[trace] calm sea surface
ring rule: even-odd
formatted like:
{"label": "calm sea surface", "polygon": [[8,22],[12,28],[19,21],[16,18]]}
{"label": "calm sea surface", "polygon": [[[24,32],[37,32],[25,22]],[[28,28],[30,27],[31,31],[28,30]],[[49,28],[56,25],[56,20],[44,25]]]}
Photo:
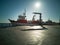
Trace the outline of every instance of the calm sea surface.
{"label": "calm sea surface", "polygon": [[[0,28],[0,45],[60,45],[60,26],[59,25],[54,25],[54,26],[43,26],[46,27],[47,29],[38,30],[38,28],[42,28],[40,26],[16,26],[16,27],[6,27],[6,28]],[[36,30],[32,30],[32,29],[31,30],[26,30],[32,28]],[[37,28],[37,29],[36,29]]]}

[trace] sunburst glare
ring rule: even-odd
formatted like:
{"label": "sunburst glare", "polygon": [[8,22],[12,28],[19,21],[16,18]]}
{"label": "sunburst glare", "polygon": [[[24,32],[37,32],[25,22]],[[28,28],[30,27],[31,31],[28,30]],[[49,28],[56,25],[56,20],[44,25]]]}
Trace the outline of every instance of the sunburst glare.
{"label": "sunburst glare", "polygon": [[40,8],[41,7],[41,3],[40,2],[36,2],[35,4],[35,8]]}

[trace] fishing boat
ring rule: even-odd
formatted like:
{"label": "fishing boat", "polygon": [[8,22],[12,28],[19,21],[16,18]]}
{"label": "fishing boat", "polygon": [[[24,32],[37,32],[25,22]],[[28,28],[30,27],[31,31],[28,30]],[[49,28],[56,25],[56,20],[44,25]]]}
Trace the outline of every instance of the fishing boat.
{"label": "fishing boat", "polygon": [[8,19],[11,23],[11,24],[15,26],[19,26],[22,25],[20,26],[26,25],[30,25],[28,26],[33,25],[39,25],[39,21],[37,19],[36,21],[34,17],[36,16],[34,15],[31,21],[27,20],[26,17],[26,11],[22,14],[24,15],[19,15],[17,21],[9,19]]}

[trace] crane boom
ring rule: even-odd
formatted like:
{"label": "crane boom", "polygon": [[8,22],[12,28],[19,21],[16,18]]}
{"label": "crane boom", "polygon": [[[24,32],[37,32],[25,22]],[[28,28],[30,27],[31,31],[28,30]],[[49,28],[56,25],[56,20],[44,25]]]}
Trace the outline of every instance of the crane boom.
{"label": "crane boom", "polygon": [[32,13],[36,14],[40,14],[41,16],[41,13],[35,12]]}
{"label": "crane boom", "polygon": [[39,23],[42,27],[43,25],[42,26],[42,21],[41,17],[42,19],[41,13],[36,12],[32,12],[35,14],[39,14],[40,15],[39,18]]}

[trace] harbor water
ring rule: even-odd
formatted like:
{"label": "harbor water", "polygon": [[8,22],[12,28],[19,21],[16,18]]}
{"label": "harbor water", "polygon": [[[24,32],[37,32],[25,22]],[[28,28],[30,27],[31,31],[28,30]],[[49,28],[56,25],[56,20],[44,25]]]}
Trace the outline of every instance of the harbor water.
{"label": "harbor water", "polygon": [[[46,29],[41,29],[39,30],[35,28],[40,28],[40,26],[20,26],[10,27],[0,28],[0,45],[60,45],[60,26],[58,25],[52,25],[54,26],[50,25],[44,25],[44,27],[48,28]],[[33,29],[29,30],[27,30],[31,28],[34,27]],[[36,30],[33,30],[34,29]]]}

